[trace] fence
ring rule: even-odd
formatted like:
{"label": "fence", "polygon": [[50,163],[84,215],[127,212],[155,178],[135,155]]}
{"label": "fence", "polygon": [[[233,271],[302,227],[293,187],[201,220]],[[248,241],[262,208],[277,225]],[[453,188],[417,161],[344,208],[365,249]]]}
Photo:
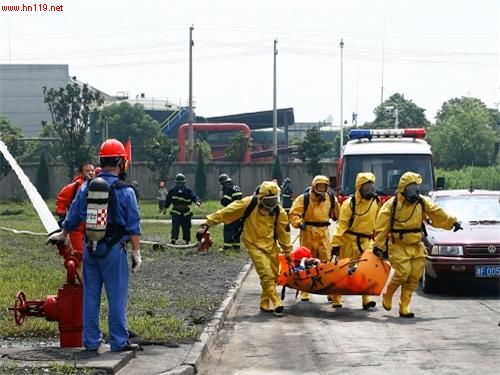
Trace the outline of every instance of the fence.
{"label": "fence", "polygon": [[[217,162],[206,165],[208,199],[218,199],[220,188],[217,177],[221,173],[226,173],[230,175],[235,183],[240,186],[245,195],[250,195],[261,182],[272,178],[272,163],[246,164],[239,166],[235,163],[227,162]],[[158,187],[158,179],[145,163],[137,162],[133,166],[129,174],[129,180],[137,180],[139,184],[139,192],[142,199],[156,199]],[[308,175],[303,163],[281,163],[283,177],[291,178],[295,193],[301,193],[310,183],[313,177]],[[0,200],[13,199],[28,199],[15,173],[11,171],[8,175],[0,180]],[[172,166],[166,183],[169,188],[173,186],[175,174],[182,173],[187,177],[187,185],[194,188],[196,163],[177,163]],[[66,176],[64,165],[51,165],[49,168],[50,196],[55,197],[58,191],[69,182]],[[34,184],[38,163],[21,163],[22,168]],[[323,174],[327,176],[336,175],[336,163],[323,163]]]}

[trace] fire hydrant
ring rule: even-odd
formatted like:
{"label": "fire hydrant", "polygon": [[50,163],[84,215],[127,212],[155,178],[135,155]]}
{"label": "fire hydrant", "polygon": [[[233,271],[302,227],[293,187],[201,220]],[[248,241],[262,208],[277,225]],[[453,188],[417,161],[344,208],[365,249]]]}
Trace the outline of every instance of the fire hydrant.
{"label": "fire hydrant", "polygon": [[27,301],[24,292],[18,292],[13,308],[8,309],[13,310],[16,324],[20,325],[25,321],[27,316],[41,317],[45,317],[47,321],[56,321],[59,323],[60,341],[60,347],[82,347],[82,316],[83,286],[82,281],[77,271],[81,261],[82,255],[78,252],[72,250],[66,244],[62,243],[57,245],[60,254],[64,259],[64,266],[67,270],[66,281],[63,287],[58,290],[57,296],[53,295],[48,295],[44,301],[39,300]]}

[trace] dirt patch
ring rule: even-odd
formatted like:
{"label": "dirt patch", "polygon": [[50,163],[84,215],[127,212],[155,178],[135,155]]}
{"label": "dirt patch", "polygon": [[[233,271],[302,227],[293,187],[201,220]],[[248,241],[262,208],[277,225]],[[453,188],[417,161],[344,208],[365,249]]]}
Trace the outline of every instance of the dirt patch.
{"label": "dirt patch", "polygon": [[[129,316],[134,314],[147,315],[153,319],[169,316],[181,320],[192,333],[186,333],[183,339],[179,333],[167,343],[182,343],[192,341],[199,336],[192,331],[201,332],[204,325],[209,322],[225,297],[229,289],[233,287],[237,277],[249,260],[245,251],[233,251],[226,253],[213,250],[202,254],[196,250],[180,250],[169,248],[159,251],[154,251],[150,248],[142,250],[143,264],[140,274],[133,276],[130,287],[131,299],[129,305]],[[141,298],[141,303],[135,305],[134,298]],[[141,341],[140,333],[134,341]],[[151,303],[143,300],[149,298]],[[131,321],[131,328],[135,329]]]}

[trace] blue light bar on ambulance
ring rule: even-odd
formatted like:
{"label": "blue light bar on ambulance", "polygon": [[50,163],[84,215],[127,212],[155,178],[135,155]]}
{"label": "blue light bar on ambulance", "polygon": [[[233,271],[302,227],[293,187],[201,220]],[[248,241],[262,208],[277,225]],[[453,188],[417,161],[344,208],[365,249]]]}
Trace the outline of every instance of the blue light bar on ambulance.
{"label": "blue light bar on ambulance", "polygon": [[425,138],[426,133],[425,129],[421,128],[407,128],[405,129],[351,129],[349,133],[349,139],[352,140],[358,139],[387,138],[418,138],[422,139]]}

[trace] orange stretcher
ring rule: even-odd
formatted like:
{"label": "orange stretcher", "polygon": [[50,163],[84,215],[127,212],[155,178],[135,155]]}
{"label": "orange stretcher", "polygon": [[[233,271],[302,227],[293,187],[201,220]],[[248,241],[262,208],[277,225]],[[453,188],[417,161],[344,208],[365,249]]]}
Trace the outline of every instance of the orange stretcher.
{"label": "orange stretcher", "polygon": [[333,262],[324,262],[306,269],[298,271],[290,266],[283,255],[280,255],[280,273],[277,280],[277,284],[309,293],[324,295],[338,294],[343,295],[380,295],[388,279],[391,268],[390,264],[374,255],[371,251],[365,251],[360,259],[356,260],[352,260],[348,258],[339,260],[337,263]]}

